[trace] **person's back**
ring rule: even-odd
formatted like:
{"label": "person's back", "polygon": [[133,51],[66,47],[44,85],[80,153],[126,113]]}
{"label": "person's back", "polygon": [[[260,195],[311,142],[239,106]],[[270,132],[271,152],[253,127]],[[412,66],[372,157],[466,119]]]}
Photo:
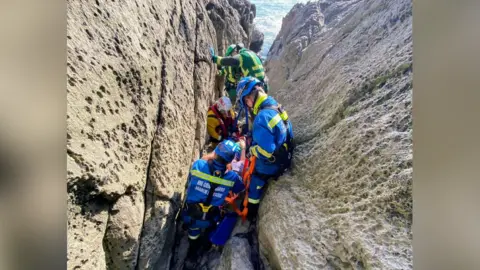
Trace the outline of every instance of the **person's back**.
{"label": "person's back", "polygon": [[239,175],[231,171],[227,172],[226,167],[235,157],[240,155],[240,146],[231,140],[225,140],[216,147],[209,160],[198,159],[194,162],[190,171],[187,182],[186,197],[182,212],[182,216],[185,228],[188,228],[188,236],[190,241],[189,252],[189,257],[195,257],[200,245],[204,242],[198,240],[203,230],[212,231],[216,228],[217,224],[221,217],[219,206],[223,205],[226,197],[231,192],[238,193],[245,189],[245,187]]}
{"label": "person's back", "polygon": [[262,81],[264,80],[265,76],[264,68],[260,58],[252,51],[245,48],[244,48],[239,51],[239,53],[241,58],[240,65],[241,70],[244,77],[251,76],[256,78]]}
{"label": "person's back", "polygon": [[258,113],[255,117],[252,129],[252,146],[250,151],[257,157],[257,163],[256,168],[259,173],[270,175],[276,175],[281,166],[272,161],[272,154],[286,142],[288,131],[293,136],[291,124],[288,120],[288,127],[281,118],[277,110],[278,104],[273,97],[264,95],[258,96],[258,112],[253,113]]}
{"label": "person's back", "polygon": [[265,75],[263,64],[261,60],[256,53],[248,49],[243,47],[243,44],[235,44],[232,52],[230,57],[222,57],[214,55],[213,49],[211,49],[211,58],[213,62],[220,66],[230,66],[239,67],[242,73],[242,77],[254,77],[261,81],[265,92],[268,92],[268,81]]}
{"label": "person's back", "polygon": [[191,174],[187,191],[188,196],[186,200],[187,204],[203,203],[207,202],[209,192],[212,185],[216,186],[214,189],[211,200],[210,205],[217,207],[223,205],[225,198],[232,189],[234,193],[238,193],[242,188],[238,181],[242,180],[235,172],[231,171],[226,172],[222,177],[214,176],[214,169],[210,163],[206,160],[198,159],[193,164],[190,172]]}

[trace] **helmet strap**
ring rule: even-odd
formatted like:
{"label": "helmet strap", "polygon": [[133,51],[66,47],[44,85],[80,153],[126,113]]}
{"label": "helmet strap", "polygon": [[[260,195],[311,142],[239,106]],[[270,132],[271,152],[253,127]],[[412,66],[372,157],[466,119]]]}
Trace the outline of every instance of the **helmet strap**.
{"label": "helmet strap", "polygon": [[256,91],[254,92],[255,94],[253,101],[253,104],[254,106],[256,102],[259,94],[258,88],[257,90],[256,86],[253,87],[255,88],[251,91]]}

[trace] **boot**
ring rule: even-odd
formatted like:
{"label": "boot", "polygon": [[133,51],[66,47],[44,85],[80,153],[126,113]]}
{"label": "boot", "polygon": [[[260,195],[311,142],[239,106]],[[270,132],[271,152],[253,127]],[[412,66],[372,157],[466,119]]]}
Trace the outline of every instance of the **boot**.
{"label": "boot", "polygon": [[198,257],[199,249],[201,245],[201,240],[200,242],[197,238],[196,240],[189,239],[189,244],[187,256],[187,259],[192,261],[196,261],[197,257]]}
{"label": "boot", "polygon": [[248,203],[248,208],[247,219],[252,222],[256,221],[258,212],[259,204],[256,204]]}

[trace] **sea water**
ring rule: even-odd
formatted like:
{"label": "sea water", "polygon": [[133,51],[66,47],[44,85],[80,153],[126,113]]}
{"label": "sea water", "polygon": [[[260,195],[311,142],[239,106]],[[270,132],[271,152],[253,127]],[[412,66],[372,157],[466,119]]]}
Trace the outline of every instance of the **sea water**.
{"label": "sea water", "polygon": [[296,3],[306,3],[308,0],[250,0],[250,2],[256,5],[256,17],[254,21],[260,31],[264,33],[264,41],[262,49],[260,56],[265,59],[271,46],[281,28],[282,24],[282,19],[291,9]]}

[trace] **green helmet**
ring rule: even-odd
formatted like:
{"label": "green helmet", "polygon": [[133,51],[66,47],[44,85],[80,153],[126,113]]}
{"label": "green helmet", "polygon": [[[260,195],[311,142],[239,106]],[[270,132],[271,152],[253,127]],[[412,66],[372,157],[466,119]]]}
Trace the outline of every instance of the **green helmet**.
{"label": "green helmet", "polygon": [[235,44],[233,44],[229,46],[226,51],[225,56],[230,56],[232,52],[236,49],[237,45]]}
{"label": "green helmet", "polygon": [[226,51],[225,56],[230,56],[233,51],[235,50],[239,51],[244,48],[244,47],[243,43],[240,43],[236,44],[232,44],[228,47]]}

